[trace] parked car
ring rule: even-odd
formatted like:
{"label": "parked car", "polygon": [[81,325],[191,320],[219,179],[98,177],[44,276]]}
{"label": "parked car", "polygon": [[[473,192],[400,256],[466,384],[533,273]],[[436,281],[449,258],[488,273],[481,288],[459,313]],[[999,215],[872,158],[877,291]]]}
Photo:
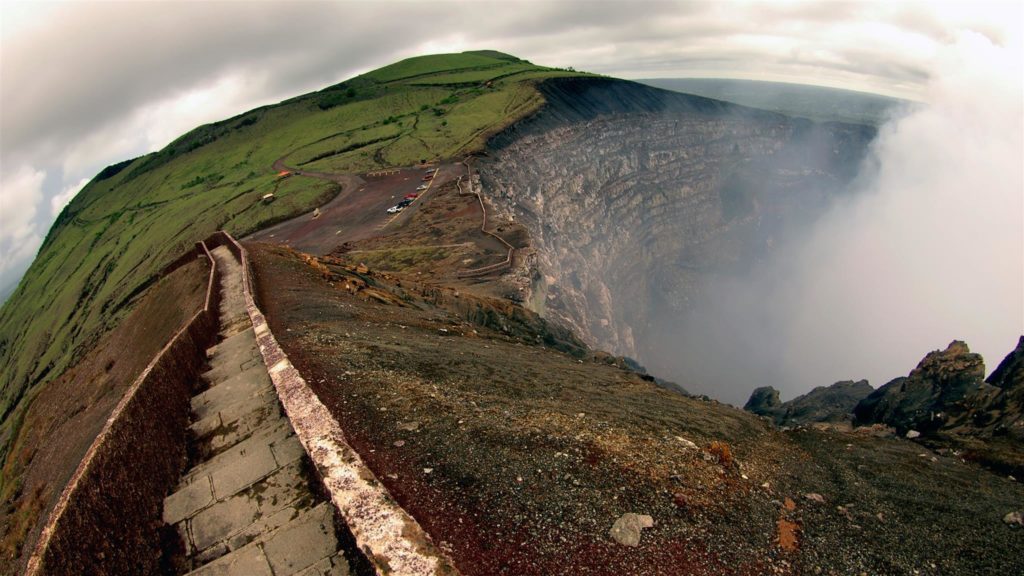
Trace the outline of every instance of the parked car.
{"label": "parked car", "polygon": [[409,205],[413,202],[413,199],[404,199],[396,205],[402,208],[403,208]]}
{"label": "parked car", "polygon": [[399,205],[395,205],[387,209],[386,212],[390,214],[394,214],[400,212],[404,209],[404,206]]}
{"label": "parked car", "polygon": [[436,168],[430,168],[426,170],[427,175],[428,174],[433,174],[435,171],[436,173]]}
{"label": "parked car", "polygon": [[425,190],[429,187],[427,186],[429,185],[423,184],[417,187],[418,192],[419,191]]}
{"label": "parked car", "polygon": [[410,193],[405,196],[404,199],[416,199],[418,196],[418,194],[416,193]]}

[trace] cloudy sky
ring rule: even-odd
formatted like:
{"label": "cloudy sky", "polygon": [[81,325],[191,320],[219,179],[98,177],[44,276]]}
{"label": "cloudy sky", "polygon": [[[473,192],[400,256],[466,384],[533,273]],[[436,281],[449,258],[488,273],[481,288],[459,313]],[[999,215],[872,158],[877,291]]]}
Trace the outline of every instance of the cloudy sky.
{"label": "cloudy sky", "polygon": [[175,137],[198,125],[328,85],[403,57],[424,53],[488,48],[502,50],[544,65],[566,66],[624,77],[732,77],[806,82],[921,99],[937,54],[969,29],[998,45],[1020,41],[1007,23],[1021,22],[1020,4],[937,3],[681,2],[330,2],[24,2],[4,0],[0,8],[0,289],[22,274],[60,208],[103,166],[161,148]]}

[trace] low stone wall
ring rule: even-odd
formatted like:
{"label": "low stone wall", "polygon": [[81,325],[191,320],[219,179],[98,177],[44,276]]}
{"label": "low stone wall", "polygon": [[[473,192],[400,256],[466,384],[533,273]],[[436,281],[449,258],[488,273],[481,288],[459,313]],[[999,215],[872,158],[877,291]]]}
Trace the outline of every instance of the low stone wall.
{"label": "low stone wall", "polygon": [[245,301],[261,353],[282,405],[300,442],[314,464],[322,485],[351,532],[356,544],[377,574],[392,576],[458,576],[458,572],[446,554],[437,547],[416,520],[401,508],[345,439],[339,423],[308,385],[276,340],[254,297],[254,286],[246,250],[225,232],[227,244],[242,266]]}
{"label": "low stone wall", "polygon": [[161,553],[159,533],[163,498],[178,480],[185,455],[190,404],[193,388],[205,363],[205,350],[215,342],[218,328],[219,272],[205,244],[199,243],[194,257],[204,252],[211,264],[205,305],[168,343],[139,376],[114,410],[63,491],[42,532],[27,566],[27,575],[110,574],[146,574],[158,572]]}

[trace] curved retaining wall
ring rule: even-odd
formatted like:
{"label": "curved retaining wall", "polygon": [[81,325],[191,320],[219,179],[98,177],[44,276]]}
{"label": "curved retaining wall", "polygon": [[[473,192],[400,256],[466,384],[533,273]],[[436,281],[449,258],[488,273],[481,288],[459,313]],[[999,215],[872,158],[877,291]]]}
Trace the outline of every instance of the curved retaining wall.
{"label": "curved retaining wall", "polygon": [[115,574],[146,574],[158,572],[161,552],[159,531],[163,498],[177,481],[185,455],[192,388],[204,365],[206,349],[215,343],[218,329],[219,273],[206,245],[198,243],[190,258],[205,254],[211,265],[204,307],[169,341],[134,382],[111,414],[66,486],[41,533],[26,569],[26,575]]}
{"label": "curved retaining wall", "polygon": [[260,350],[280,400],[296,434],[315,466],[325,489],[351,531],[359,547],[378,574],[393,576],[458,576],[450,559],[433,544],[429,536],[416,521],[398,505],[346,440],[338,422],[307,384],[275,339],[263,314],[258,307],[254,298],[253,281],[246,250],[224,231],[223,236],[231,250],[242,264],[244,296]]}

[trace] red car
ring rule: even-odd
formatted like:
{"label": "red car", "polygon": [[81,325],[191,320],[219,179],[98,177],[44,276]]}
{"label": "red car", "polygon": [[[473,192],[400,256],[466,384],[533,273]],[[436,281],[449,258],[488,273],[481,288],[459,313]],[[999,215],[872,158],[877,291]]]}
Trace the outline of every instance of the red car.
{"label": "red car", "polygon": [[414,193],[409,194],[405,195],[404,199],[416,199],[418,196],[418,194]]}

